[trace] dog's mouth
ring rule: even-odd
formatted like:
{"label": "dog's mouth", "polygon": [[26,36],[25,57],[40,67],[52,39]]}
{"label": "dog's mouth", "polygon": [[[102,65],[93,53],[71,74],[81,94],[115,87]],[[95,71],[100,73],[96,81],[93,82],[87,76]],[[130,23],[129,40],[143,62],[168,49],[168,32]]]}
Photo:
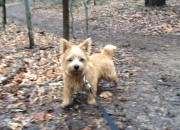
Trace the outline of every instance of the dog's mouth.
{"label": "dog's mouth", "polygon": [[79,66],[73,66],[72,68],[72,66],[68,68],[67,67],[66,72],[70,75],[80,75],[84,74],[84,68]]}
{"label": "dog's mouth", "polygon": [[82,71],[80,70],[73,70],[72,73],[82,73]]}
{"label": "dog's mouth", "polygon": [[73,69],[70,73],[73,75],[83,75],[84,73],[84,71],[80,69],[76,70]]}
{"label": "dog's mouth", "polygon": [[73,76],[83,75],[83,71],[77,70],[73,70],[65,72],[69,75],[75,75]]}

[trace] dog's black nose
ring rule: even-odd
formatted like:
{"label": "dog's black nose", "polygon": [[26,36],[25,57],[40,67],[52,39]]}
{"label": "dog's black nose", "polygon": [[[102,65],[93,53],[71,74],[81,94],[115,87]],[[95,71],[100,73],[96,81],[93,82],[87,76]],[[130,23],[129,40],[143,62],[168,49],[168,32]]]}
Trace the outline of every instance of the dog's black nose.
{"label": "dog's black nose", "polygon": [[74,69],[77,70],[79,69],[79,65],[74,65]]}

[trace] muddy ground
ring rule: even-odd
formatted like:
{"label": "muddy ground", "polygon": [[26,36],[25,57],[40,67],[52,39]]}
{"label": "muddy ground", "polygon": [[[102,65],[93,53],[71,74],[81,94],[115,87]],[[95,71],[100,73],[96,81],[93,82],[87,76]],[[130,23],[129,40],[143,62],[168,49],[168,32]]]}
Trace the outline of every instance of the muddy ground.
{"label": "muddy ground", "polygon": [[[116,86],[103,82],[99,88],[98,95],[104,91],[110,91],[114,95],[105,100],[102,98],[98,97],[102,104],[120,129],[127,130],[180,130],[180,55],[180,37],[172,34],[165,34],[153,36],[146,36],[142,34],[136,34],[132,33],[124,34],[127,32],[121,31],[114,33],[107,27],[94,31],[90,25],[91,31],[90,36],[92,37],[94,45],[94,49],[103,47],[106,44],[110,43],[115,45],[119,48],[115,55],[114,60],[119,78],[119,84]],[[66,109],[62,109],[60,106],[56,107],[55,106],[60,103],[55,101],[41,106],[41,108],[35,106],[34,110],[40,109],[41,110],[47,110],[55,114],[56,118],[49,121],[43,122],[39,126],[39,122],[32,122],[30,126],[22,128],[25,130],[36,130],[45,128],[49,130],[59,130],[63,129],[76,130],[82,129],[90,125],[91,129],[106,130],[110,129],[108,125],[97,106],[88,105],[82,101],[82,97],[75,97],[74,105]],[[63,21],[61,15],[57,16],[61,18],[56,19],[57,15],[55,11],[50,17],[47,11],[47,15],[42,15],[41,9],[33,14],[33,22],[34,26],[46,31],[59,35],[62,35],[62,26],[58,23]],[[25,24],[25,16],[21,9],[24,5],[20,4],[7,8],[7,17],[14,21],[19,21]],[[1,110],[0,120],[0,127],[3,130],[7,129],[6,124],[1,122],[10,115]],[[76,30],[76,35],[79,39],[83,37],[83,28],[78,28],[84,25],[78,25]],[[32,111],[28,111],[26,114],[30,113]]]}

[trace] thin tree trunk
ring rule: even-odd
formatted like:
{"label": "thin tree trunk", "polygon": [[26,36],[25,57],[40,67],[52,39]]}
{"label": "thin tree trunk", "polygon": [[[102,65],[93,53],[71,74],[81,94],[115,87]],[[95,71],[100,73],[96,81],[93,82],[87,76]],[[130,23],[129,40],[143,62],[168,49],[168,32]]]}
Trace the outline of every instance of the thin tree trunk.
{"label": "thin tree trunk", "polygon": [[72,6],[73,0],[70,0],[70,8],[71,20],[72,18],[71,22],[71,26],[73,38],[75,39],[74,28],[74,21],[73,10]]}
{"label": "thin tree trunk", "polygon": [[98,5],[97,4],[96,0],[94,0],[94,5]]}
{"label": "thin tree trunk", "polygon": [[166,5],[166,0],[145,0],[145,6],[149,7],[158,6],[162,6]]}
{"label": "thin tree trunk", "polygon": [[3,25],[7,24],[6,17],[6,0],[2,0],[2,4],[3,12]]}
{"label": "thin tree trunk", "polygon": [[86,23],[85,27],[86,25],[86,39],[88,36],[88,11],[87,0],[83,0],[85,11]]}
{"label": "thin tree trunk", "polygon": [[63,38],[66,38],[64,39],[69,40],[69,0],[62,0],[63,6]]}
{"label": "thin tree trunk", "polygon": [[28,29],[29,41],[30,43],[29,48],[32,49],[33,49],[35,45],[34,40],[34,38],[32,28],[31,16],[29,4],[28,0],[24,0],[25,4],[26,14],[27,25]]}

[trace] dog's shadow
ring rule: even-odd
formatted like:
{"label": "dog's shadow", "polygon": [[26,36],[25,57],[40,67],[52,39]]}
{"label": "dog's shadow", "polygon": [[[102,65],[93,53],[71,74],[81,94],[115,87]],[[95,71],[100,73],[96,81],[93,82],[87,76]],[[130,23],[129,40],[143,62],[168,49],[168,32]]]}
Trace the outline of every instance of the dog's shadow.
{"label": "dog's shadow", "polygon": [[65,107],[66,110],[73,109],[77,109],[77,106],[80,106],[84,104],[87,104],[87,97],[89,95],[85,92],[79,92],[74,94],[73,94],[71,99],[69,105]]}
{"label": "dog's shadow", "polygon": [[[78,92],[74,94],[73,93],[71,100],[70,99],[70,104],[64,108],[67,110],[73,109],[77,109],[77,106],[83,106],[85,104],[89,106],[87,103],[87,101],[88,93],[84,92]],[[98,88],[96,96],[97,99],[100,100],[100,97],[97,95],[99,95],[104,91],[114,91],[114,89],[115,85],[112,83],[107,82],[103,80],[98,84]]]}

